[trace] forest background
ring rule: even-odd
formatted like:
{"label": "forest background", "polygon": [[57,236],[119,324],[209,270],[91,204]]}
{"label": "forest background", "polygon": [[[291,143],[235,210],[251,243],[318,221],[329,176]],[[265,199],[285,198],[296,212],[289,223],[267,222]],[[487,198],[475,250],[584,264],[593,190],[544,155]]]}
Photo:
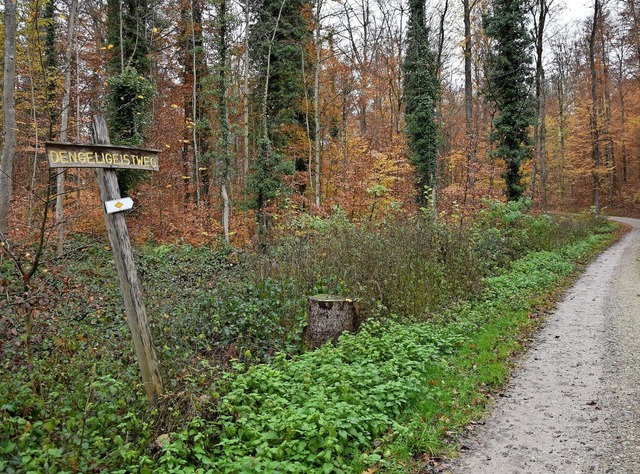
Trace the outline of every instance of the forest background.
{"label": "forest background", "polygon": [[[501,106],[494,92],[502,87],[491,63],[498,41],[486,31],[490,2],[433,2],[424,11],[428,57],[425,64],[433,76],[431,148],[434,177],[420,181],[420,164],[412,159],[411,120],[405,120],[405,104],[410,98],[407,48],[415,6],[381,0],[297,2],[111,1],[56,2],[36,1],[18,2],[15,49],[16,89],[14,174],[9,215],[11,233],[33,226],[43,200],[58,199],[58,229],[94,232],[103,225],[93,172],[76,169],[51,177],[42,152],[45,140],[90,142],[91,114],[107,112],[113,143],[151,146],[160,150],[160,171],[152,176],[121,176],[121,187],[137,201],[130,225],[133,236],[139,240],[214,242],[221,236],[238,246],[254,238],[259,229],[277,228],[303,216],[327,216],[339,208],[351,219],[370,222],[390,213],[412,213],[424,194],[440,211],[463,218],[477,210],[483,197],[503,197],[505,161],[495,137]],[[593,205],[614,213],[638,210],[640,170],[640,42],[638,5],[634,0],[596,1],[585,19],[567,25],[565,7],[556,0],[521,4],[527,38],[521,105],[531,107],[521,168],[522,191],[539,210],[579,210]],[[49,186],[49,178],[57,180],[57,190]],[[502,73],[513,81],[513,70]]]}

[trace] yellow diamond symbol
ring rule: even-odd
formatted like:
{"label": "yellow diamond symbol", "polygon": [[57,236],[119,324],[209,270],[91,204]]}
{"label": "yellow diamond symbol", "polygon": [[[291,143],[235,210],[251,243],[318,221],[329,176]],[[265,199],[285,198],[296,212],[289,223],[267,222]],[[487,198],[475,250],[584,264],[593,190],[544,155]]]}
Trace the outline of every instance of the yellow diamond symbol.
{"label": "yellow diamond symbol", "polygon": [[119,209],[122,207],[123,207],[124,204],[121,202],[117,202],[114,206]]}

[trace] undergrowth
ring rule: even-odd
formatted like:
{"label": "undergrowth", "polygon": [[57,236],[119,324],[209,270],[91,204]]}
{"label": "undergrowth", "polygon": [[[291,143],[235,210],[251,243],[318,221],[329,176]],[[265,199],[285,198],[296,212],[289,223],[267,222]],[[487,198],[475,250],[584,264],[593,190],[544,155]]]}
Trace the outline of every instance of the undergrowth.
{"label": "undergrowth", "polygon": [[[528,317],[532,308],[609,237],[607,225],[585,217],[581,220],[531,216],[524,205],[491,204],[472,226],[462,229],[422,217],[358,228],[338,215],[330,221],[314,220],[299,223],[296,234],[278,242],[259,255],[222,248],[216,250],[175,245],[140,247],[137,257],[155,342],[160,356],[167,394],[152,411],[146,408],[108,249],[93,245],[85,246],[67,261],[51,261],[41,279],[42,310],[37,320],[37,342],[33,367],[26,366],[20,356],[24,344],[20,315],[10,297],[15,280],[6,262],[1,265],[6,298],[3,302],[0,391],[0,472],[360,472],[372,466],[384,472],[408,472],[448,450],[447,440],[481,412],[488,392],[504,383],[509,371],[509,361],[538,319]],[[305,295],[328,291],[360,299],[366,321],[359,333],[343,335],[336,345],[305,353],[303,342]]]}

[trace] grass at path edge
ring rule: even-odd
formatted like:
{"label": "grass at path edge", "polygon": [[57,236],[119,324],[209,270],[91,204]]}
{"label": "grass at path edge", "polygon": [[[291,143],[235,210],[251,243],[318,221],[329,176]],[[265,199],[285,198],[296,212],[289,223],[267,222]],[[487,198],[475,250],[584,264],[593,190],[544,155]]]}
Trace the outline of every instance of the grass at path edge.
{"label": "grass at path edge", "polygon": [[627,229],[624,225],[618,225],[612,234],[597,234],[575,244],[570,245],[557,252],[535,252],[516,262],[510,271],[500,276],[488,279],[482,301],[464,304],[452,311],[440,316],[442,322],[462,328],[469,336],[468,343],[449,358],[447,368],[432,383],[440,388],[413,404],[398,421],[399,433],[388,443],[379,446],[376,451],[380,456],[380,461],[366,472],[402,473],[407,474],[431,472],[446,458],[458,456],[461,435],[486,416],[494,398],[506,385],[516,362],[526,349],[533,335],[545,323],[545,314],[552,310],[567,288],[571,286],[591,261],[623,236]]}

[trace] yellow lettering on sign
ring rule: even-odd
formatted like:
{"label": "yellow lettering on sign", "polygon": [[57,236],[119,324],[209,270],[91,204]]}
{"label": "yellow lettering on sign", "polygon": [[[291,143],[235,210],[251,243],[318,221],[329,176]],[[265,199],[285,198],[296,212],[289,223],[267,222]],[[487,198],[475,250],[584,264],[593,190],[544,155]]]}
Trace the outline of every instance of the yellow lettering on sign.
{"label": "yellow lettering on sign", "polygon": [[76,145],[71,144],[66,149],[61,146],[52,147],[46,149],[47,160],[51,167],[75,167],[132,168],[154,170],[158,169],[158,156],[151,151],[143,150],[138,151],[125,147],[121,148],[115,147],[96,148],[95,151],[88,146]]}

